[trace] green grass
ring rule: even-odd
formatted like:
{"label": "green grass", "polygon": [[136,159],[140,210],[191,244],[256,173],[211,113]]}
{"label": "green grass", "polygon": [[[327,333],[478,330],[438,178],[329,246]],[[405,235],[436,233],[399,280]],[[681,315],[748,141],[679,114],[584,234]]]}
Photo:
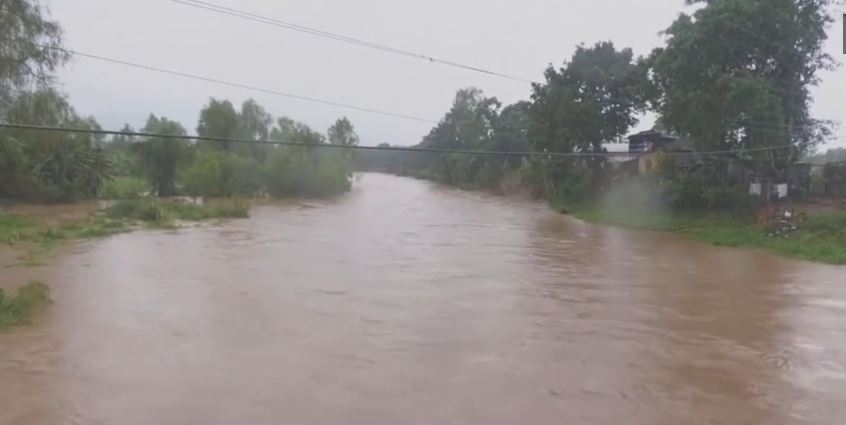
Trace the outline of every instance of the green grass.
{"label": "green grass", "polygon": [[42,307],[51,303],[49,295],[49,287],[43,283],[39,282],[32,282],[20,288],[15,294],[10,296],[6,295],[4,291],[0,288],[0,329],[8,326],[27,323],[35,312]]}
{"label": "green grass", "polygon": [[16,215],[4,214],[0,214],[0,243],[13,244],[27,238],[27,236],[39,225],[36,222],[27,218]]}
{"label": "green grass", "polygon": [[[588,222],[630,228],[669,231],[681,234],[692,239],[720,246],[770,250],[790,257],[831,264],[846,265],[846,213],[833,213],[811,217],[801,224],[798,231],[785,237],[770,237],[765,226],[755,224],[749,219],[737,218],[730,215],[682,214],[665,211],[647,211],[600,208],[596,205],[583,205],[565,210]],[[556,205],[557,209],[562,210],[561,205]]]}
{"label": "green grass", "polygon": [[130,229],[130,223],[124,220],[115,220],[96,215],[83,220],[65,222],[55,226],[49,226],[43,223],[14,215],[0,214],[0,241],[11,245],[20,242],[31,242],[46,246],[50,246],[61,240],[100,237],[122,232]]}
{"label": "green grass", "polygon": [[39,221],[13,214],[0,214],[0,243],[12,245],[23,243],[29,250],[19,257],[18,266],[33,267],[43,265],[42,257],[62,241],[103,237],[132,230],[140,223],[157,228],[175,228],[175,220],[198,221],[219,218],[241,218],[249,216],[249,204],[241,200],[227,200],[213,201],[203,205],[199,205],[173,200],[161,200],[152,198],[118,201],[103,213],[96,213],[83,220],[68,221],[52,226]]}
{"label": "green grass", "polygon": [[241,200],[214,201],[201,205],[175,200],[160,200],[152,198],[120,201],[109,207],[106,211],[106,216],[115,219],[126,219],[140,221],[155,225],[172,225],[173,220],[199,221],[217,218],[245,218],[249,216],[249,204]]}
{"label": "green grass", "polygon": [[49,226],[45,223],[14,215],[0,214],[0,242],[12,245],[23,244],[28,250],[18,258],[17,266],[34,267],[43,265],[42,257],[62,241],[74,239],[84,239],[101,237],[127,231],[132,228],[132,222],[125,220],[116,220],[100,215],[95,215],[83,220],[68,221],[54,226]]}
{"label": "green grass", "polygon": [[0,214],[0,243],[13,244],[24,242],[30,242],[45,247],[50,247],[63,240],[94,238],[112,235],[130,230],[139,222],[157,226],[171,226],[174,220],[197,221],[219,218],[244,218],[249,216],[249,203],[241,200],[226,200],[214,201],[201,205],[173,200],[161,200],[152,198],[118,201],[103,213],[96,213],[83,220],[68,221],[52,226],[36,220],[13,214]]}

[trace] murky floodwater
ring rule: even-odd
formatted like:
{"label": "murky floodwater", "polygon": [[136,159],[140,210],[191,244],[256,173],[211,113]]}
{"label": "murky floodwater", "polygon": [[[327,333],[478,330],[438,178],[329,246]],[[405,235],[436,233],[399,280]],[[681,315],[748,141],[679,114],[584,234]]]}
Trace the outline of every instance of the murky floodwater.
{"label": "murky floodwater", "polygon": [[[368,174],[352,193],[340,200],[254,207],[251,219],[173,231],[143,231],[71,246],[39,272],[53,285],[55,305],[33,325],[0,334],[0,423],[7,424],[225,424],[695,424],[835,424],[846,418],[846,269],[783,259],[763,253],[718,248],[682,241],[670,235],[589,226],[551,212],[542,205],[438,187],[423,181]],[[3,279],[14,279],[18,269],[5,269]]]}

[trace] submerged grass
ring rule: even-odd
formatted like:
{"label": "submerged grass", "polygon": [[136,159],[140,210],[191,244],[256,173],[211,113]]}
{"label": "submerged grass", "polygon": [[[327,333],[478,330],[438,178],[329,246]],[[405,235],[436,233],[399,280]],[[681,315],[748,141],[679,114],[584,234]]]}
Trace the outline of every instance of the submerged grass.
{"label": "submerged grass", "polygon": [[33,267],[42,265],[41,257],[59,243],[66,240],[97,238],[125,232],[137,227],[139,223],[158,228],[174,228],[176,220],[197,221],[219,218],[243,218],[249,216],[249,203],[241,200],[228,200],[212,201],[202,205],[172,200],[162,200],[154,198],[144,198],[117,202],[103,212],[94,214],[83,220],[66,221],[52,226],[40,221],[18,215],[0,213],[0,243],[11,245],[22,243],[30,249],[18,259],[21,266]]}
{"label": "submerged grass", "polygon": [[31,317],[37,310],[51,302],[49,295],[49,287],[41,282],[32,282],[22,287],[14,295],[8,296],[0,287],[0,329],[8,326],[27,323]]}
{"label": "submerged grass", "polygon": [[832,213],[810,217],[800,226],[799,230],[786,236],[771,237],[766,226],[755,224],[751,219],[735,217],[727,214],[681,213],[646,211],[635,209],[603,208],[594,204],[588,204],[565,209],[558,205],[554,205],[558,210],[567,212],[587,222],[637,229],[643,229],[675,232],[696,240],[719,246],[770,250],[790,257],[831,264],[846,265],[846,212]]}
{"label": "submerged grass", "polygon": [[[139,221],[157,227],[168,227],[174,225],[174,220],[196,221],[217,218],[240,218],[249,216],[249,203],[240,200],[228,201],[215,201],[201,205],[169,200],[147,199],[137,199],[117,202],[103,213],[97,213],[83,220],[68,221],[52,226],[40,221],[18,215],[0,213],[0,242],[11,245],[22,243],[31,248],[18,258],[18,266],[32,267],[43,265],[42,257],[61,241],[79,239],[102,237],[132,230]],[[14,295],[7,295],[0,287],[0,329],[12,325],[26,323],[37,309],[51,302],[49,296],[49,288],[41,282],[32,282],[20,288]]]}
{"label": "submerged grass", "polygon": [[145,199],[129,200],[117,202],[106,210],[106,216],[115,219],[124,219],[135,220],[153,224],[170,225],[174,220],[199,221],[217,218],[245,218],[249,216],[249,203],[242,200],[222,200],[201,204],[197,204],[174,200],[161,200],[149,198]]}

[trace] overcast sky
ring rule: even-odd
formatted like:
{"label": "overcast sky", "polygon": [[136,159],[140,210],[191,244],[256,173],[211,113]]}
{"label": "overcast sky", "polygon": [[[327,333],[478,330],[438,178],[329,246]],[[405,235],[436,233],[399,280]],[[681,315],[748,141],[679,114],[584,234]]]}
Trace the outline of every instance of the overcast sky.
{"label": "overcast sky", "polygon": [[[61,22],[66,34],[66,45],[74,50],[317,98],[436,120],[449,108],[456,89],[474,86],[506,103],[527,99],[531,90],[527,84],[368,49],[185,6],[169,0],[47,0],[53,17]],[[548,63],[559,64],[573,54],[575,44],[611,40],[619,47],[631,47],[640,56],[663,44],[660,34],[683,9],[683,0],[416,0],[208,0],[215,3],[299,24],[538,81]],[[151,112],[180,121],[193,133],[200,108],[212,97],[229,99],[238,104],[252,96],[275,116],[286,115],[323,131],[339,116],[349,116],[365,144],[389,143],[407,145],[416,143],[429,131],[431,124],[347,110],[109,64],[78,57],[59,73],[59,81],[80,113],[94,115],[105,128],[116,129],[127,123],[138,128]],[[846,67],[823,75],[823,84],[815,90],[814,116],[846,122],[842,101],[846,92]],[[830,28],[827,51],[842,62],[842,19],[838,13],[837,23]],[[846,146],[846,126],[841,126],[835,146]],[[651,119],[645,118],[638,128],[651,128]]]}

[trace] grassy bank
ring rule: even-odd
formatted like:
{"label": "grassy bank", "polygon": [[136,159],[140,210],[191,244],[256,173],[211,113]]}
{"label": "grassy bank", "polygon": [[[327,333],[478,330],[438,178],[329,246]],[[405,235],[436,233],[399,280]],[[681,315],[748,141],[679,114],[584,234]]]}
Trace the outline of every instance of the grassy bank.
{"label": "grassy bank", "polygon": [[[163,200],[152,198],[143,198],[116,202],[105,210],[93,214],[86,219],[65,221],[58,224],[50,225],[42,221],[20,215],[0,213],[0,243],[10,245],[23,245],[25,250],[15,265],[32,267],[42,264],[42,257],[61,241],[100,237],[128,231],[142,225],[154,227],[174,227],[177,220],[196,221],[220,218],[240,218],[249,216],[249,203],[239,200],[226,200],[212,201],[201,205],[172,200]],[[26,323],[37,309],[50,302],[49,289],[44,283],[32,282],[20,288],[14,295],[7,295],[0,287],[0,329],[12,325]]]}
{"label": "grassy bank", "polygon": [[193,221],[199,221],[218,218],[245,218],[249,216],[249,203],[242,200],[213,201],[202,204],[196,204],[173,200],[162,200],[150,198],[143,199],[120,201],[105,210],[106,217],[117,220],[129,220],[145,222],[155,225],[171,225],[174,220]]}
{"label": "grassy bank", "polygon": [[202,205],[173,200],[164,200],[153,198],[143,198],[132,200],[118,201],[106,209],[81,220],[70,220],[51,225],[39,220],[14,214],[0,214],[0,243],[9,245],[24,244],[28,249],[19,259],[19,265],[30,266],[42,265],[40,258],[61,241],[102,237],[132,230],[140,225],[157,228],[174,228],[177,221],[199,221],[220,218],[241,218],[249,216],[249,203],[241,200],[227,200],[211,201]]}
{"label": "grassy bank", "polygon": [[14,295],[6,295],[2,288],[0,288],[0,329],[13,325],[27,323],[35,312],[40,308],[50,303],[49,292],[48,286],[40,282],[32,282],[20,288]]}
{"label": "grassy bank", "polygon": [[800,226],[799,230],[785,237],[769,237],[767,227],[756,224],[748,219],[732,217],[731,215],[682,214],[665,211],[654,211],[643,212],[636,209],[606,208],[596,204],[589,204],[573,208],[565,208],[560,205],[553,205],[560,211],[570,213],[576,217],[588,222],[629,228],[668,231],[680,234],[692,239],[720,246],[761,249],[773,251],[791,257],[829,264],[846,265],[846,212],[830,213],[810,217]]}

